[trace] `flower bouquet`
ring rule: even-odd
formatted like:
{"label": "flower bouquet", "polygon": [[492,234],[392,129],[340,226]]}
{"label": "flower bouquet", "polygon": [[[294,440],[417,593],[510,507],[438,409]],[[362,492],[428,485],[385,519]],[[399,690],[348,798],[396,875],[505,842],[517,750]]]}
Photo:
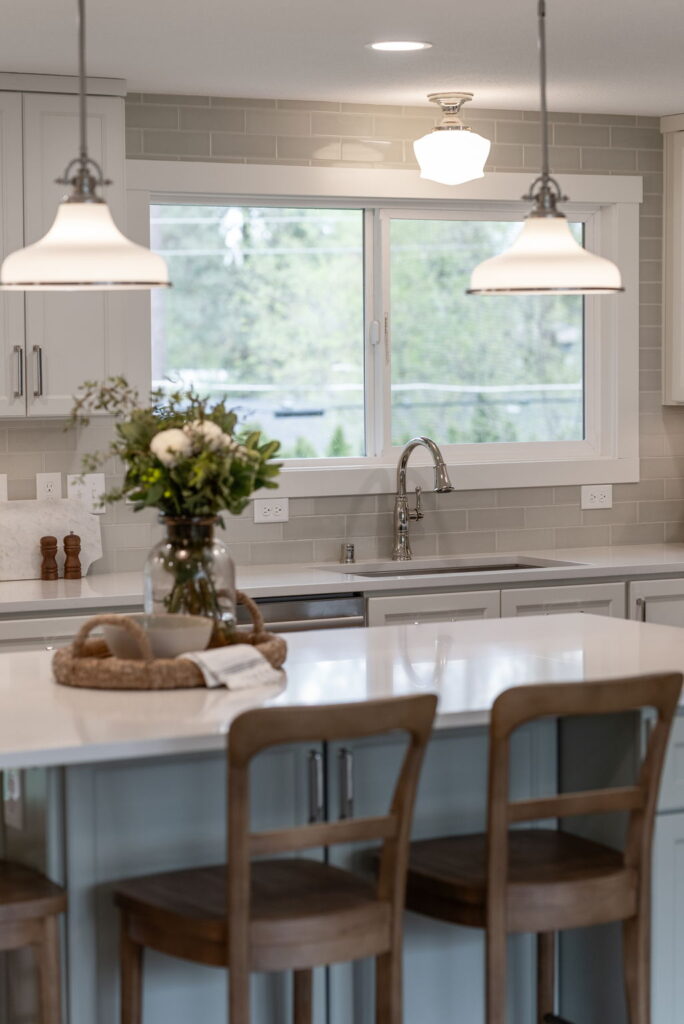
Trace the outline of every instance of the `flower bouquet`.
{"label": "flower bouquet", "polygon": [[222,402],[212,403],[191,389],[171,392],[151,391],[149,404],[141,405],[139,394],[121,377],[113,377],[102,383],[86,382],[77,393],[71,419],[73,425],[86,425],[95,411],[115,417],[115,437],[107,449],[84,457],[83,472],[101,469],[109,457],[115,456],[126,466],[123,484],[101,496],[106,503],[127,499],[136,511],[148,507],[158,508],[167,536],[150,552],[145,569],[145,611],[183,613],[209,616],[215,620],[214,642],[227,638],[235,622],[234,567],[226,547],[213,533],[223,511],[240,514],[257,488],[275,488],[280,465],[271,461],[280,446],[278,441],[261,442],[261,432],[237,427],[237,415]]}

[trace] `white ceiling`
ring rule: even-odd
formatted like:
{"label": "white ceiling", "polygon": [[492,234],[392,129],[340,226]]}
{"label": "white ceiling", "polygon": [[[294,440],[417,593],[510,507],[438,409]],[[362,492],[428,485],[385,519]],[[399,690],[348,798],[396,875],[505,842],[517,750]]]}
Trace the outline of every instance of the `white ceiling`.
{"label": "white ceiling", "polygon": [[[476,107],[537,108],[536,0],[478,0],[470,4],[448,0],[242,0],[88,0],[88,73],[127,79],[129,91],[419,105],[430,90],[455,89],[474,91]],[[661,115],[684,111],[684,4],[677,0],[548,0],[549,106],[557,110]],[[75,0],[5,0],[0,38],[1,71],[68,74],[75,71]],[[376,53],[363,48],[366,42],[390,37],[433,41],[434,49],[411,54]]]}

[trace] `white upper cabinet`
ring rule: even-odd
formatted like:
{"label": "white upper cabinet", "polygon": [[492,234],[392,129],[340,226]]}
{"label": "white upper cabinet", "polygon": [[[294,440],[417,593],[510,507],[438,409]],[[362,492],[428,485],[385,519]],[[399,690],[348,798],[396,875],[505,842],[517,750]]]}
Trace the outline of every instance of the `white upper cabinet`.
{"label": "white upper cabinet", "polygon": [[[60,417],[69,414],[77,387],[89,378],[97,380],[120,373],[139,385],[140,353],[129,353],[126,326],[128,293],[99,291],[5,293],[1,298],[2,326],[0,369],[0,417]],[[0,93],[0,165],[2,176],[2,256],[23,245],[33,243],[51,227],[60,200],[69,188],[55,183],[78,152],[78,99],[76,95],[28,93]],[[88,100],[88,149],[114,183],[103,191],[116,223],[126,230],[124,103],[120,97],[92,96]]]}
{"label": "white upper cabinet", "polygon": [[[0,244],[3,255],[23,246],[22,127],[22,99],[19,93],[0,93]],[[0,291],[0,417],[24,416],[26,412],[24,377],[25,349],[24,294]]]}
{"label": "white upper cabinet", "polygon": [[663,215],[663,293],[663,403],[674,405],[684,403],[684,295],[681,284],[684,273],[684,114],[666,116],[661,119],[661,130],[664,135],[664,192]]}

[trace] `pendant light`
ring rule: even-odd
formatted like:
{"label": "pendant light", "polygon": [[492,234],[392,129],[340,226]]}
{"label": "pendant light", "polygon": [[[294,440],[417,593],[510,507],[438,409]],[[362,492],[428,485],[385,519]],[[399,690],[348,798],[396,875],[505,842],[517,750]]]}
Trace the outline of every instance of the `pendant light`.
{"label": "pendant light", "polygon": [[85,51],[85,17],[84,0],[78,0],[79,48],[79,103],[80,137],[79,156],[69,163],[58,183],[71,186],[72,191],[61,200],[51,229],[37,242],[11,254],[5,259],[0,270],[0,286],[5,289],[22,290],[91,290],[146,289],[169,286],[167,266],[162,257],[126,238],[115,225],[105,200],[98,195],[98,188],[110,184],[97,162],[87,155],[87,125]]}
{"label": "pendant light", "polygon": [[443,114],[441,123],[424,136],[413,143],[414,152],[421,170],[420,177],[448,185],[456,185],[484,176],[484,167],[491,145],[491,141],[479,135],[461,121],[460,112],[462,105],[472,99],[473,94],[468,92],[430,93],[427,98],[441,107]]}
{"label": "pendant light", "polygon": [[522,198],[535,203],[512,247],[504,253],[481,263],[472,273],[468,294],[597,294],[623,291],[620,272],[615,263],[587,251],[575,240],[565,217],[557,208],[557,203],[567,201],[557,181],[551,176],[549,166],[548,121],[546,94],[546,75],[545,0],[538,0],[538,36],[540,60],[541,124],[542,167],[540,176],[534,180],[527,195]]}

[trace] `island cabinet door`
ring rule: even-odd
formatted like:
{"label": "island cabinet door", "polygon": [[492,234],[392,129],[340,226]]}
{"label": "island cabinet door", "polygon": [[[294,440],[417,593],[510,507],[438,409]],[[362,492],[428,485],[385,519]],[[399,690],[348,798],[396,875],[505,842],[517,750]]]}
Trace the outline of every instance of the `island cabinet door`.
{"label": "island cabinet door", "polygon": [[[484,938],[481,930],[461,928],[407,912],[404,936],[404,1020],[409,1024],[484,1021]],[[428,747],[415,808],[413,834],[415,839],[483,830],[485,824],[487,772],[487,734],[485,729],[436,730]],[[404,750],[404,741],[392,738],[331,745],[328,754],[328,804],[330,817],[385,814]],[[554,724],[546,722],[520,731],[512,743],[512,791],[517,798],[556,792],[556,745]],[[329,971],[329,1024],[374,1024],[374,962],[364,960],[336,966]],[[534,967],[530,937],[518,935],[510,940],[508,1024],[529,1024],[534,1018]],[[370,847],[330,847],[329,856],[333,863],[372,875],[373,867]]]}
{"label": "island cabinet door", "polygon": [[626,588],[624,583],[602,583],[564,586],[520,588],[502,591],[501,610],[502,617],[530,615],[566,614],[575,612],[625,618]]}
{"label": "island cabinet door", "polygon": [[636,581],[629,584],[629,618],[651,623],[684,627],[684,577],[671,579]]}
{"label": "island cabinet door", "polygon": [[455,621],[485,618],[498,618],[500,614],[500,593],[497,589],[488,591],[425,593],[371,597],[367,598],[367,621],[369,626],[382,625],[397,625],[409,623]]}
{"label": "island cabinet door", "polygon": [[684,919],[684,813],[657,815],[653,856],[652,961],[652,1024],[681,1024],[684,1001],[684,931],[681,924]]}
{"label": "island cabinet door", "polygon": [[[68,768],[66,774],[65,845],[65,878],[69,892],[66,951],[69,1024],[119,1024],[118,961],[118,918],[112,900],[113,887],[120,878],[225,862],[226,786],[225,756],[220,752]],[[227,971],[198,965],[148,951],[144,958],[144,1024],[184,1024],[227,1020]],[[286,746],[273,749],[257,758],[252,769],[252,822],[255,830],[306,824],[315,805],[320,815],[325,796],[310,792],[311,748]],[[273,973],[252,975],[252,1024],[291,1024],[291,976]],[[321,968],[315,980],[316,1020],[325,1020],[325,976]],[[316,746],[314,767],[323,778],[322,748]],[[308,856],[322,857],[322,851],[311,851]],[[160,736],[166,735],[160,719]]]}

